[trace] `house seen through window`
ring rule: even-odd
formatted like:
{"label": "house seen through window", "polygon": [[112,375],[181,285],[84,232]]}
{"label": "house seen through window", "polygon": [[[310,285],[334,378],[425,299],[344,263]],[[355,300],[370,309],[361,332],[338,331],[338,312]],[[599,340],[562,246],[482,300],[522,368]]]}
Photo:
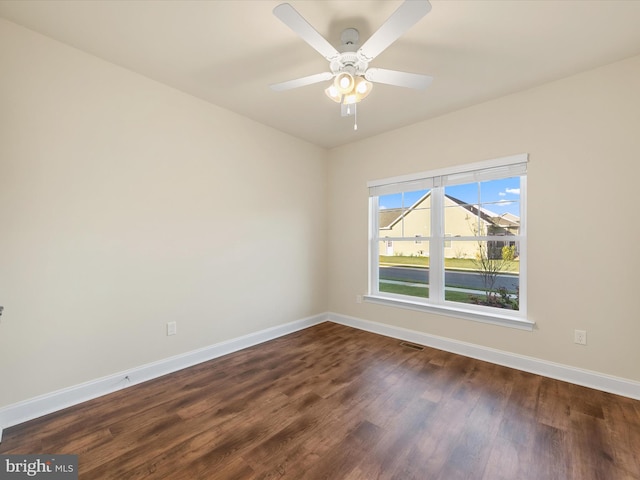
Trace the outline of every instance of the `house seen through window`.
{"label": "house seen through window", "polygon": [[526,245],[525,207],[526,183],[526,154],[455,168],[370,182],[370,288],[369,297],[432,307],[455,309],[484,314],[497,314],[516,318],[525,316],[526,296],[524,276]]}

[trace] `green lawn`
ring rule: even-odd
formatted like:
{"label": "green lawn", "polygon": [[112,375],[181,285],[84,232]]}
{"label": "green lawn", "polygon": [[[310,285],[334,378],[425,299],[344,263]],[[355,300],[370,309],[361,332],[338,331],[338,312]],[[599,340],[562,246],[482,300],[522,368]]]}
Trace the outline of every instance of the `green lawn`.
{"label": "green lawn", "polygon": [[[419,256],[390,256],[380,255],[379,260],[381,265],[409,266],[424,267],[429,267],[429,257]],[[469,259],[445,258],[445,268],[457,269],[477,270],[477,267],[473,260]],[[519,261],[515,260],[504,270],[506,272],[519,273]]]}
{"label": "green lawn", "polygon": [[405,295],[416,297],[428,298],[428,288],[424,287],[420,287],[407,285],[398,284],[380,283],[379,287],[380,291],[390,293]]}
{"label": "green lawn", "polygon": [[413,257],[409,256],[391,256],[379,255],[379,263],[382,264],[403,265],[416,266],[429,266],[429,257],[417,256]]}

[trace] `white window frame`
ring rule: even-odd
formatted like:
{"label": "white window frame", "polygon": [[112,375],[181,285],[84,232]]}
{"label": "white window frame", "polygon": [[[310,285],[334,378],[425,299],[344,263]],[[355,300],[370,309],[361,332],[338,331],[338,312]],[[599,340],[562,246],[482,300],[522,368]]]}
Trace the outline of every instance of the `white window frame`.
{"label": "white window frame", "polygon": [[[526,175],[528,154],[520,154],[461,166],[378,180],[368,182],[369,192],[369,293],[363,297],[366,302],[435,313],[487,323],[500,325],[532,331],[535,323],[527,317],[527,287],[526,283],[527,247],[526,214]],[[520,264],[519,281],[520,294],[519,299],[519,311],[508,310],[492,307],[454,302],[444,300],[444,243],[447,239],[444,232],[444,186],[512,177],[520,175],[520,230],[517,236],[509,237],[509,241],[517,241],[519,245]],[[379,237],[379,196],[421,189],[431,189],[431,236],[421,238],[429,242],[430,258],[429,298],[425,299],[379,291],[379,242],[393,239]],[[505,241],[505,236],[484,236],[490,240]],[[460,237],[459,240],[475,239],[475,237]],[[393,238],[394,240],[407,240],[403,238]]]}

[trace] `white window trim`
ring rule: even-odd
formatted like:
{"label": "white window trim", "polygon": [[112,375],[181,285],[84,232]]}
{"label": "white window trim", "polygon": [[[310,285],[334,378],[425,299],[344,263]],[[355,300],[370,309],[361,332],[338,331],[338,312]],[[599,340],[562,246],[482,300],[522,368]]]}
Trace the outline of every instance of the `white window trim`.
{"label": "white window trim", "polygon": [[[378,191],[376,195],[370,196],[369,207],[370,230],[369,235],[369,284],[370,293],[363,297],[365,302],[388,306],[433,313],[492,324],[532,331],[536,323],[527,318],[527,273],[526,190],[526,174],[521,178],[521,230],[516,239],[519,243],[521,258],[519,280],[521,294],[518,312],[477,305],[464,304],[442,300],[444,287],[443,275],[430,275],[430,292],[436,292],[435,298],[430,298],[428,303],[417,300],[413,301],[411,297],[379,292],[379,267],[378,263],[379,253],[378,247],[379,243],[378,206],[374,198],[393,188],[392,184],[402,183],[420,185],[429,184],[432,189],[432,207],[435,211],[444,204],[444,192],[434,195],[432,187],[437,186],[438,178],[447,175],[473,175],[475,171],[484,169],[514,166],[528,162],[528,154],[521,154],[507,157],[469,164],[463,166],[441,169],[368,182],[369,190]],[[435,252],[442,250],[444,239],[441,215],[432,215],[431,231],[439,234],[424,239],[429,241]],[[430,257],[430,272],[444,272],[444,259],[437,255]]]}
{"label": "white window trim", "polygon": [[503,326],[530,331],[534,330],[535,322],[523,317],[517,317],[499,313],[489,312],[485,313],[468,309],[455,307],[447,305],[442,305],[428,304],[410,301],[407,297],[394,296],[386,293],[384,297],[371,294],[362,296],[365,303],[369,303],[418,311],[437,314],[490,324]]}
{"label": "white window trim", "polygon": [[376,180],[367,182],[367,188],[378,187],[390,184],[412,182],[419,184],[422,179],[455,174],[459,174],[497,167],[505,167],[511,165],[520,164],[528,162],[528,154],[519,154],[510,156],[468,164],[461,166],[438,169],[428,171],[405,175]]}

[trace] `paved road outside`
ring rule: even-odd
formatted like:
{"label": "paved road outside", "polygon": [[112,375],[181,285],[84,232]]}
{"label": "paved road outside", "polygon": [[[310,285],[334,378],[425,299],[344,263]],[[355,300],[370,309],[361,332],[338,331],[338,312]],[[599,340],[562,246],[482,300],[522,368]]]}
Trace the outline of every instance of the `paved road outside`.
{"label": "paved road outside", "polygon": [[[429,268],[409,267],[380,266],[380,279],[407,282],[417,282],[428,283],[429,277]],[[445,285],[453,285],[457,287],[479,290],[484,290],[484,281],[480,274],[472,272],[448,271],[445,274]],[[511,291],[515,290],[519,283],[518,276],[510,274],[501,274],[496,277],[494,288],[504,287]]]}

